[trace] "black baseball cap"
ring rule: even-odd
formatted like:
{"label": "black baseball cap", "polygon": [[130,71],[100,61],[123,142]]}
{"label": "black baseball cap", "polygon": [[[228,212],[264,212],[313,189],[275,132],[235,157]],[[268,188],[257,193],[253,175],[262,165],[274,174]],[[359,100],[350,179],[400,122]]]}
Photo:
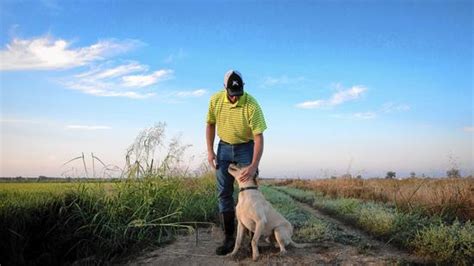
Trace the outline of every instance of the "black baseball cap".
{"label": "black baseball cap", "polygon": [[243,81],[242,76],[238,71],[234,70],[230,70],[225,74],[224,81],[224,85],[226,89],[229,96],[242,96],[244,92],[243,89],[244,89],[244,85]]}

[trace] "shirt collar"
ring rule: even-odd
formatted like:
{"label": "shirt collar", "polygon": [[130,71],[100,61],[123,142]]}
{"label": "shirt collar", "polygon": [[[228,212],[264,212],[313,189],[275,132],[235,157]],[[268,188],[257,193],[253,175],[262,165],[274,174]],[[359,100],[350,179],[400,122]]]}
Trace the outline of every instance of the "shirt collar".
{"label": "shirt collar", "polygon": [[237,102],[235,103],[231,103],[228,98],[227,96],[227,92],[225,88],[224,87],[223,93],[224,101],[225,103],[229,103],[232,107],[239,107],[243,106],[245,99],[244,99],[246,96],[246,92],[241,96],[239,98]]}

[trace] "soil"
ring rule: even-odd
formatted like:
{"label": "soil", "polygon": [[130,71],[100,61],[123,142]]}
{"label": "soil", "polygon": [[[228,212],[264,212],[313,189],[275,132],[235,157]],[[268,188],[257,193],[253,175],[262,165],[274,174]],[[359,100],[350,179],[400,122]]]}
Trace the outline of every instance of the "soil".
{"label": "soil", "polygon": [[423,260],[405,251],[400,250],[386,243],[375,239],[354,227],[319,211],[301,202],[301,207],[309,211],[318,218],[334,225],[346,238],[315,243],[315,247],[301,248],[290,247],[285,255],[279,255],[279,249],[268,244],[263,240],[259,242],[260,258],[255,262],[251,259],[250,238],[244,239],[244,243],[236,257],[219,256],[215,255],[215,249],[222,243],[223,235],[220,228],[215,226],[208,228],[201,228],[192,234],[178,236],[174,243],[145,252],[123,262],[123,265],[229,265],[323,265],[327,264],[348,265],[387,265],[410,264],[423,264]]}

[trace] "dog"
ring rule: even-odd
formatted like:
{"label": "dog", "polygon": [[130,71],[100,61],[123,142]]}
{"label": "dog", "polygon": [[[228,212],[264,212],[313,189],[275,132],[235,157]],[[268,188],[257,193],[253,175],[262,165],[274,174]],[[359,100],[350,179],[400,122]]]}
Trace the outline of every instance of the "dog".
{"label": "dog", "polygon": [[258,242],[261,236],[267,237],[267,241],[274,238],[280,249],[280,255],[286,254],[286,246],[291,245],[298,248],[302,248],[312,246],[312,244],[302,244],[296,243],[292,240],[293,230],[291,223],[284,218],[281,214],[277,212],[258,189],[256,181],[257,176],[242,183],[239,179],[243,168],[231,163],[227,171],[237,180],[240,190],[238,199],[238,203],[236,207],[236,216],[238,221],[236,241],[233,251],[227,256],[235,256],[239,249],[246,229],[254,233],[251,241],[252,251],[252,258],[255,262],[259,257]]}

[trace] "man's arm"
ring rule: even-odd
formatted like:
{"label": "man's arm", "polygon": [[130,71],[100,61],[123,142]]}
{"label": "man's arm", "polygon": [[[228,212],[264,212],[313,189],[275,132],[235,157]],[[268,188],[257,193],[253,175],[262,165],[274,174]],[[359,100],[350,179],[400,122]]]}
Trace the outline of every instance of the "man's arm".
{"label": "man's arm", "polygon": [[206,139],[207,145],[208,161],[210,166],[214,169],[216,169],[216,155],[214,151],[215,130],[215,124],[211,124],[207,123],[206,130]]}
{"label": "man's arm", "polygon": [[259,134],[254,136],[254,149],[252,161],[250,165],[243,171],[241,177],[239,178],[241,182],[246,182],[246,181],[254,176],[257,170],[263,153],[264,145],[264,140],[263,133]]}

